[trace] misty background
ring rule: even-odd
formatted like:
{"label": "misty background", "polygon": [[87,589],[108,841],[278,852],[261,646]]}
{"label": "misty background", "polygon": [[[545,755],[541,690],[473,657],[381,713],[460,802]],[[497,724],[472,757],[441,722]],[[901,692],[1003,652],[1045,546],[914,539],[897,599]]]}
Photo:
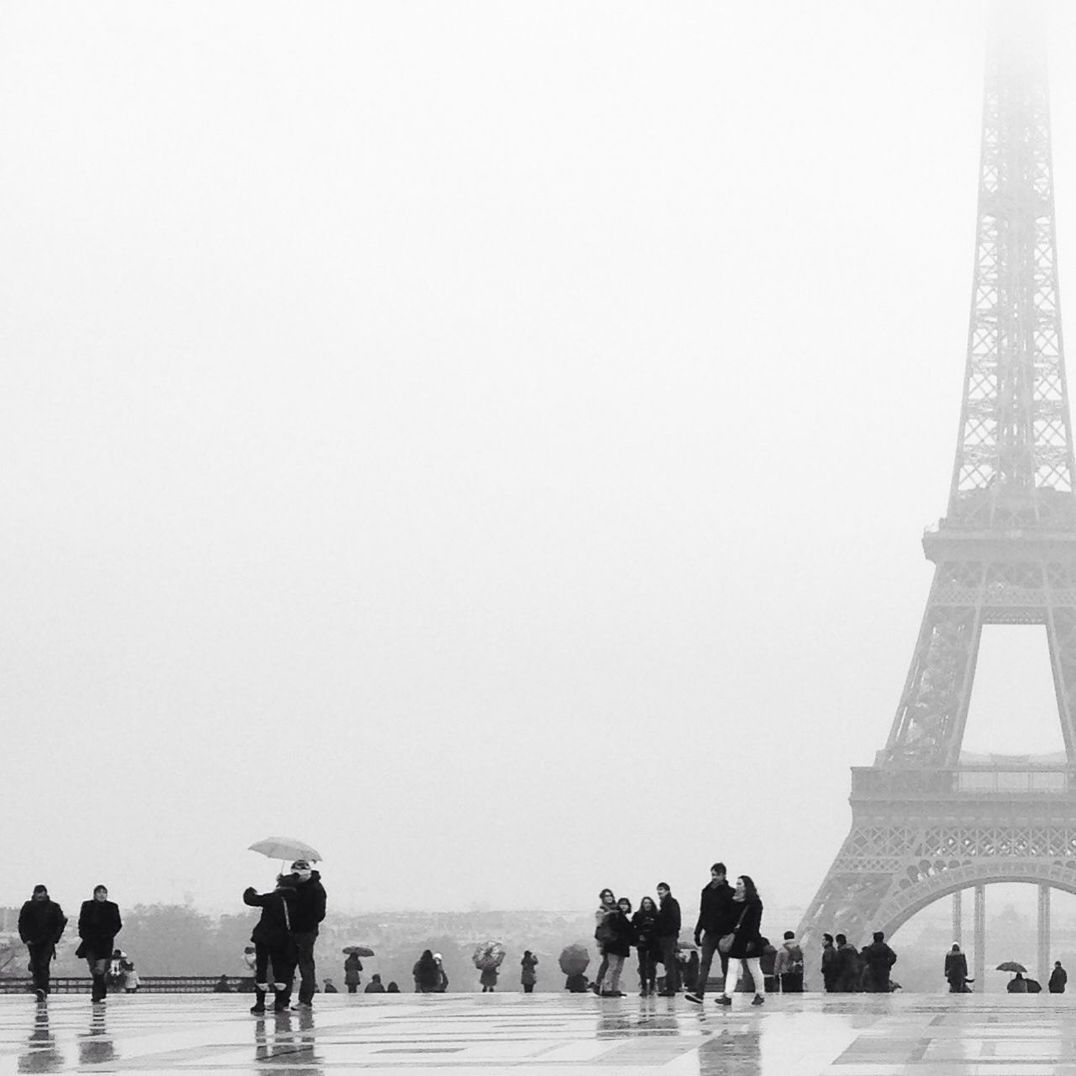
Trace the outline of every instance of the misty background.
{"label": "misty background", "polygon": [[[365,909],[589,908],[604,885],[637,898],[668,879],[690,915],[714,858],[754,877],[767,904],[806,905],[849,829],[849,766],[869,764],[888,734],[932,578],[918,538],[945,510],[956,439],[971,287],[986,26],[979,2],[524,3],[10,2],[0,3],[0,290],[0,503],[3,513],[0,709],[5,718],[2,804],[8,906],[42,880],[70,912],[102,881],[122,907],[172,901],[237,912],[244,885],[268,885],[277,865],[244,849],[267,834],[288,833],[318,846],[331,907]],[[1062,748],[1042,628],[986,630],[965,747],[1019,753]],[[1062,293],[1076,259],[1076,10],[1050,5],[1054,154]]]}

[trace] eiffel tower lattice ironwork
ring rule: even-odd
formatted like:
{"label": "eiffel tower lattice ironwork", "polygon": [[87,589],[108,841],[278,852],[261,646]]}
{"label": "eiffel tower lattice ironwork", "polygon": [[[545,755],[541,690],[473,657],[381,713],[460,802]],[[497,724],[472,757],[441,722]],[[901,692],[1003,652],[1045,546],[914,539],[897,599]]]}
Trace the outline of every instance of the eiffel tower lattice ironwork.
{"label": "eiffel tower lattice ironwork", "polygon": [[[1051,886],[1076,893],[1076,497],[1073,492],[1074,467],[1059,305],[1047,79],[1041,50],[1000,44],[988,56],[984,103],[974,284],[959,435],[947,514],[922,540],[935,572],[911,665],[888,740],[871,767],[852,768],[851,831],[800,925],[804,937],[839,931],[861,944],[873,930],[893,931],[918,911],[946,894],[976,888],[976,921],[982,921],[981,888],[989,882],[1018,881],[1040,885],[1040,913]],[[982,628],[996,623],[1045,625],[1066,758],[962,758],[961,749]]]}

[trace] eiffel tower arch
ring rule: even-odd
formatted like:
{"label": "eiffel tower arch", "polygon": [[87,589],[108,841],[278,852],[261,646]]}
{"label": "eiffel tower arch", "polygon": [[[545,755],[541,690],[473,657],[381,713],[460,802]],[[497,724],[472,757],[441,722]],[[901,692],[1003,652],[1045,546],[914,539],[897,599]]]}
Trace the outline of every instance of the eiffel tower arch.
{"label": "eiffel tower arch", "polygon": [[[929,903],[954,895],[954,929],[960,931],[960,893],[975,891],[975,965],[980,979],[983,966],[984,886],[999,882],[1023,882],[1039,886],[1039,973],[1048,968],[1049,894],[1052,888],[1076,894],[1076,495],[1058,287],[1048,91],[1042,50],[1000,33],[986,63],[974,276],[960,423],[947,514],[923,535],[923,551],[935,567],[922,624],[888,739],[871,766],[852,768],[852,827],[800,926],[808,943],[827,930],[862,944],[875,929],[890,934]],[[1046,757],[970,756],[961,750],[982,629],[993,624],[1044,625],[1065,753]]]}

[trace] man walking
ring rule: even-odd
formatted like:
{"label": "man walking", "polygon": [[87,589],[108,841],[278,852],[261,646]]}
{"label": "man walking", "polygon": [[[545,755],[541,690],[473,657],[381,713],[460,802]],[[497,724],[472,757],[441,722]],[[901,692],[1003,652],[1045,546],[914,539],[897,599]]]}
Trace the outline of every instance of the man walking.
{"label": "man walking", "polygon": [[59,904],[51,900],[45,885],[39,884],[34,887],[31,899],[24,903],[19,915],[18,928],[20,938],[28,947],[30,969],[33,977],[36,999],[40,1002],[45,1001],[50,992],[50,965],[55,952],[55,947],[63,933],[67,920]]}
{"label": "man walking", "polygon": [[677,956],[680,932],[682,924],[680,907],[667,882],[659,882],[656,889],[659,902],[657,935],[662,959],[665,969],[665,987],[660,996],[674,996],[679,992],[681,984]]}
{"label": "man walking", "polygon": [[[732,931],[738,916],[733,900],[733,889],[727,882],[726,866],[719,861],[711,866],[711,882],[701,891],[699,916],[694,931],[695,944],[701,948],[700,965],[694,991],[684,995],[689,1002],[702,1005],[714,953],[718,951],[718,942],[721,936]],[[723,976],[727,971],[728,957],[719,953]]]}
{"label": "man walking", "polygon": [[289,906],[292,936],[294,942],[300,979],[298,1008],[310,1010],[317,987],[314,951],[320,924],[326,916],[326,892],[320,881],[320,873],[311,868],[309,861],[301,859],[291,863],[291,873],[296,879],[294,900]]}

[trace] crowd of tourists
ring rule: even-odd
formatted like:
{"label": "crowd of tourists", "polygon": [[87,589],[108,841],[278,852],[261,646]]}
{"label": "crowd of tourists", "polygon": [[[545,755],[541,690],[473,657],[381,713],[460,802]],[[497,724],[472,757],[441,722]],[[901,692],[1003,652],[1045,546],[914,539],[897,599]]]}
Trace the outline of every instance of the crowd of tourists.
{"label": "crowd of tourists", "polygon": [[897,959],[897,955],[887,943],[883,931],[873,932],[872,942],[859,949],[842,933],[834,934],[824,933],[821,969],[824,990],[829,993],[875,992],[887,993],[892,991],[891,970]]}

